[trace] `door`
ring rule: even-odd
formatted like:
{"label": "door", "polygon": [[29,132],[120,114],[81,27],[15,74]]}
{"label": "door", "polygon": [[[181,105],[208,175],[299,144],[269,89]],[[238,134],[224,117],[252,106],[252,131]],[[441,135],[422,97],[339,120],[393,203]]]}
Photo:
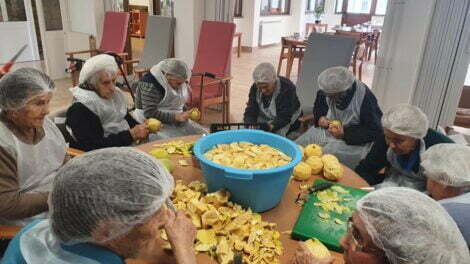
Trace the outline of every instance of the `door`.
{"label": "door", "polygon": [[52,79],[59,79],[67,77],[65,70],[67,67],[67,63],[65,55],[66,49],[65,50],[64,13],[64,4],[63,0],[35,0],[37,5],[38,19],[42,38],[42,42],[46,72]]}
{"label": "door", "polygon": [[20,62],[40,60],[37,43],[36,33],[34,25],[34,18],[31,4],[31,0],[0,0],[0,64],[3,64],[9,61],[23,45],[28,44],[27,48],[16,61]]}

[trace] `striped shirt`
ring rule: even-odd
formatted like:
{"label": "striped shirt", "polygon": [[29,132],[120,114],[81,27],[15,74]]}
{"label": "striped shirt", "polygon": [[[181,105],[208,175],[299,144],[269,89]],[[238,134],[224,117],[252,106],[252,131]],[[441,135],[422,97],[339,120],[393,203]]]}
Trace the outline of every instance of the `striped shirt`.
{"label": "striped shirt", "polygon": [[170,113],[161,111],[158,109],[158,105],[163,99],[165,95],[165,90],[161,84],[157,81],[151,73],[146,73],[143,77],[137,84],[136,89],[136,100],[135,104],[137,109],[143,109],[145,118],[155,118],[159,120],[164,123],[175,123],[175,113]]}

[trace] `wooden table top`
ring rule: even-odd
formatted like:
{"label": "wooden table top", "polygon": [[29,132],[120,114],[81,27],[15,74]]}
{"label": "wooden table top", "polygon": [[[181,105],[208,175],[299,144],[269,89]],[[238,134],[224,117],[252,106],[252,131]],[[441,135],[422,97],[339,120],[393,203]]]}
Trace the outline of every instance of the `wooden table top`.
{"label": "wooden table top", "polygon": [[[300,182],[292,181],[287,187],[279,205],[269,211],[261,213],[263,220],[277,224],[277,229],[282,233],[281,240],[284,248],[284,252],[280,259],[282,263],[290,263],[298,246],[298,242],[291,239],[289,234],[284,231],[290,231],[293,227],[302,208],[294,203],[300,190]],[[201,170],[195,167],[193,158],[188,158],[178,155],[172,155],[171,158],[176,167],[172,174],[176,180],[180,179],[187,183],[196,180],[203,181]],[[368,184],[351,169],[344,167],[344,177],[337,183],[349,186],[359,188],[368,186]],[[152,142],[137,146],[137,148],[147,152],[154,148],[154,145],[177,140],[182,140],[188,142],[194,142],[201,136],[187,136],[185,137],[175,138]],[[157,263],[174,263],[174,260],[170,253],[162,251]],[[197,259],[199,263],[218,263],[205,254],[198,254]],[[331,251],[332,255],[336,258],[335,264],[344,264],[342,254]],[[177,162],[181,159],[186,159],[191,166],[182,167]],[[314,180],[321,177],[314,176],[307,183],[312,184]],[[127,263],[143,263],[145,262],[131,261]],[[306,182],[301,183],[305,184]]]}

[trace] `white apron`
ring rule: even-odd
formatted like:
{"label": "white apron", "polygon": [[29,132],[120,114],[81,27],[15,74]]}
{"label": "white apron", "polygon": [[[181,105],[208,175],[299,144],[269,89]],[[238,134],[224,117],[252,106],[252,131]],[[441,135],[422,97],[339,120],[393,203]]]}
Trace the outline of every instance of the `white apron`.
{"label": "white apron", "polygon": [[[183,112],[186,103],[189,95],[189,88],[188,84],[184,83],[182,85],[178,90],[173,89],[168,82],[161,70],[161,66],[163,62],[162,62],[151,68],[151,73],[156,79],[160,85],[164,88],[165,92],[164,98],[157,105],[159,111],[170,113],[179,113]],[[172,124],[164,123],[160,131],[155,134],[150,134],[149,139],[151,141],[170,138],[199,134],[199,135],[208,133],[209,132],[197,123],[189,119],[186,123],[178,123]],[[143,109],[136,109],[133,113],[137,121],[141,123],[145,121],[145,118]]]}
{"label": "white apron", "polygon": [[[372,146],[372,142],[362,145],[347,145],[344,140],[333,137],[327,130],[320,127],[312,127],[295,141],[300,145],[317,144],[323,147],[323,152],[326,154],[332,154],[338,157],[341,163],[342,163],[350,168],[354,169],[358,164],[367,154]],[[344,128],[361,123],[360,122],[361,107],[366,93],[366,88],[362,82],[356,81],[356,90],[352,99],[348,106],[343,110],[338,109],[332,100],[327,97],[326,100],[329,109],[326,117],[330,120],[340,120],[343,127]]]}
{"label": "white apron", "polygon": [[[24,143],[12,133],[13,142],[16,152],[17,170],[20,189],[20,193],[51,192],[53,180],[58,170],[62,165],[65,158],[67,145],[63,136],[59,130],[52,121],[46,118],[43,126],[45,134],[41,141],[34,145]],[[7,224],[24,225],[35,219],[47,217],[45,213],[33,217],[22,220],[12,221],[0,219],[0,224]]]}
{"label": "white apron", "polygon": [[[384,181],[376,186],[376,189],[387,187],[406,187],[418,190],[419,191],[426,191],[426,178],[423,174],[421,168],[416,174],[413,170],[408,171],[402,168],[400,164],[397,159],[397,155],[389,148],[387,152],[387,159],[391,165],[391,167]],[[420,145],[420,149],[418,155],[419,157],[424,153],[425,149],[425,142],[421,139]]]}
{"label": "white apron", "polygon": [[20,249],[26,263],[39,263],[37,262],[52,264],[69,264],[73,263],[90,264],[99,264],[99,262],[89,258],[74,254],[66,250],[62,249],[61,244],[53,234],[50,225],[49,220],[45,220],[38,223],[20,237]]}
{"label": "white apron", "polygon": [[[73,103],[78,102],[83,104],[99,118],[103,128],[105,137],[111,134],[116,134],[130,129],[129,125],[125,117],[128,111],[126,98],[120,90],[116,88],[112,98],[108,99],[101,98],[96,92],[76,87],[70,89],[73,96]],[[70,128],[67,129],[73,138],[73,134]]]}
{"label": "white apron", "polygon": [[[262,101],[262,92],[257,90],[256,96],[256,100],[260,109],[257,120],[258,123],[268,123],[270,124],[277,118],[276,100],[279,95],[281,88],[281,83],[278,77],[277,79],[275,89],[272,96],[268,107],[266,109]],[[299,117],[301,112],[300,107],[292,116],[290,122],[285,126],[281,128],[274,133],[285,137],[291,126]]]}

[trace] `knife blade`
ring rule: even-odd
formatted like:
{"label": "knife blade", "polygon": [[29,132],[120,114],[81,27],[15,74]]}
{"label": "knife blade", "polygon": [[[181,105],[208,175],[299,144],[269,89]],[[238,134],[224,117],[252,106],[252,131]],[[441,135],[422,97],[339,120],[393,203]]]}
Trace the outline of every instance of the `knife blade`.
{"label": "knife blade", "polygon": [[23,45],[21,49],[16,53],[10,61],[11,62],[15,62],[18,58],[24,51],[27,47],[28,45],[26,44],[24,45]]}

